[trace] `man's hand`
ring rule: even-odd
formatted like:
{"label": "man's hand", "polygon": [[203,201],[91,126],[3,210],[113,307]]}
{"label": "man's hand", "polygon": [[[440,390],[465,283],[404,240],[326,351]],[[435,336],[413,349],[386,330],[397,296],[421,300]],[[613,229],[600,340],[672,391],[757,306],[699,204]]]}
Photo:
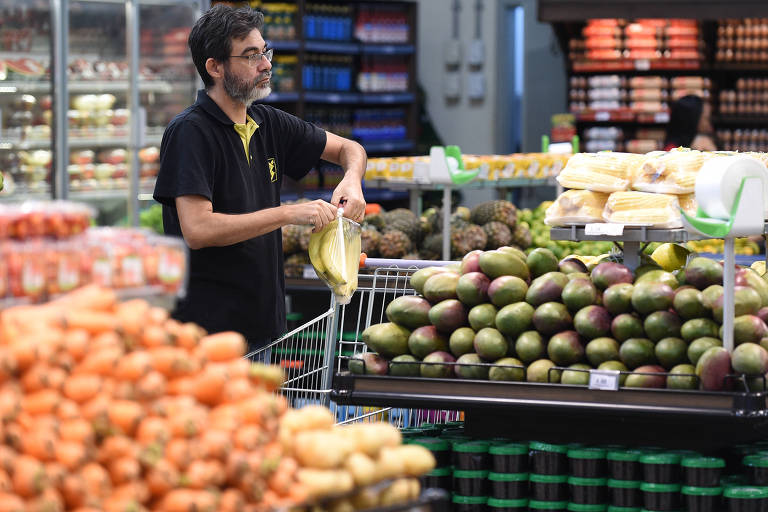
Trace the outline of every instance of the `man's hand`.
{"label": "man's hand", "polygon": [[337,207],[320,199],[308,202],[284,206],[288,209],[288,216],[289,224],[304,225],[313,225],[313,232],[319,232],[328,224],[336,218]]}
{"label": "man's hand", "polygon": [[346,176],[339,184],[334,191],[331,199],[331,203],[336,206],[340,206],[344,208],[344,216],[349,218],[357,222],[362,222],[364,217],[366,204],[362,190],[361,184],[359,180],[352,176]]}

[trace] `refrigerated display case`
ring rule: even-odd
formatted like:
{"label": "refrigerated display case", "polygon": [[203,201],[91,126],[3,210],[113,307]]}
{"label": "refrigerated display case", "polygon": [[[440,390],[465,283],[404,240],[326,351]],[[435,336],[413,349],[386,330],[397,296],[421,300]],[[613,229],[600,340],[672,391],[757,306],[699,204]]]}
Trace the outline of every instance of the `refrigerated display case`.
{"label": "refrigerated display case", "polygon": [[[194,101],[199,79],[185,47],[189,31],[202,9],[201,0],[143,0],[120,2],[105,0],[74,0],[69,2],[16,0],[0,4],[0,110],[2,114],[0,137],[0,167],[7,185],[0,197],[9,200],[54,197],[65,197],[90,202],[99,210],[101,222],[112,223],[127,218],[137,223],[139,200],[150,200],[158,168],[159,148],[163,130],[172,117]],[[66,74],[51,77],[51,56],[61,49],[56,45],[62,45]],[[58,104],[50,96],[65,89],[65,95]],[[55,123],[57,117],[65,121],[57,130]],[[57,153],[55,141],[63,146]]]}

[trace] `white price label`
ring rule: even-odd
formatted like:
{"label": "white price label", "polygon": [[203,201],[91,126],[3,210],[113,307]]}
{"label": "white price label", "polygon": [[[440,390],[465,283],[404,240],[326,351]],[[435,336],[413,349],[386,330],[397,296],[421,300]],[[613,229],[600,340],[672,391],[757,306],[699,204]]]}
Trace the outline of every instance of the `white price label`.
{"label": "white price label", "polygon": [[619,389],[619,382],[620,372],[615,370],[590,370],[589,385],[589,389],[616,391]]}
{"label": "white price label", "polygon": [[606,223],[592,223],[585,225],[585,234],[589,236],[623,236],[624,224]]}
{"label": "white price label", "polygon": [[650,60],[646,59],[637,59],[635,62],[635,68],[636,70],[645,71],[650,70],[651,66]]}
{"label": "white price label", "polygon": [[305,265],[303,270],[302,277],[302,278],[307,279],[318,279],[318,277],[314,269],[311,265]]}
{"label": "white price label", "polygon": [[602,111],[595,113],[595,120],[598,121],[608,121],[610,120],[611,116],[610,112]]}
{"label": "white price label", "polygon": [[657,123],[668,123],[670,119],[670,114],[667,112],[659,112],[654,115],[654,121]]}

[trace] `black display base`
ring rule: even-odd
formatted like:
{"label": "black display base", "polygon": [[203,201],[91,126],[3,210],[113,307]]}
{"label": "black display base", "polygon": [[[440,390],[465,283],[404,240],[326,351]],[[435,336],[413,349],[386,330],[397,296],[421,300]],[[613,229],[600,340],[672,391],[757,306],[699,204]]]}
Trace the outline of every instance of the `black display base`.
{"label": "black display base", "polygon": [[465,412],[465,429],[469,435],[480,437],[498,437],[606,444],[653,445],[710,451],[768,438],[768,393],[683,391],[662,389],[624,388],[617,391],[596,390],[581,386],[516,382],[506,382],[353,375],[346,372],[335,375],[331,397],[337,404],[409,408],[461,410]]}

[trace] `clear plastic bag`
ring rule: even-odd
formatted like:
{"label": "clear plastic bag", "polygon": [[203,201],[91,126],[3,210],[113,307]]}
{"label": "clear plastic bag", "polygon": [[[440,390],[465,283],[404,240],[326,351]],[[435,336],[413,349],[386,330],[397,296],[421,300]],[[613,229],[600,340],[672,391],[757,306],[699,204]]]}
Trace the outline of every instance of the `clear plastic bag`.
{"label": "clear plastic bag", "polygon": [[623,224],[630,226],[644,226],[669,229],[682,227],[682,222],[678,197],[674,195],[630,191],[612,193],[609,197],[602,216],[606,222]]}
{"label": "clear plastic bag", "polygon": [[674,194],[680,195],[694,193],[695,183],[699,170],[705,161],[715,156],[716,154],[684,149],[676,149],[668,152],[648,154],[634,170],[632,187],[634,190],[653,193]]}
{"label": "clear plastic bag", "polygon": [[585,190],[568,190],[561,194],[547,209],[545,215],[545,224],[551,226],[564,226],[574,224],[583,224],[604,222],[602,217],[606,202],[609,196],[607,193],[592,192]]}
{"label": "clear plastic bag", "polygon": [[334,293],[337,304],[348,304],[357,288],[358,280],[358,273],[361,250],[361,229],[359,224],[342,216],[344,210],[339,207],[336,219],[319,232],[311,235],[308,249],[310,260],[315,271]]}
{"label": "clear plastic bag", "polygon": [[632,181],[631,170],[642,156],[625,153],[604,152],[602,153],[579,153],[570,158],[564,169],[558,174],[557,181],[564,187],[570,189],[581,189],[606,193],[627,190]]}

